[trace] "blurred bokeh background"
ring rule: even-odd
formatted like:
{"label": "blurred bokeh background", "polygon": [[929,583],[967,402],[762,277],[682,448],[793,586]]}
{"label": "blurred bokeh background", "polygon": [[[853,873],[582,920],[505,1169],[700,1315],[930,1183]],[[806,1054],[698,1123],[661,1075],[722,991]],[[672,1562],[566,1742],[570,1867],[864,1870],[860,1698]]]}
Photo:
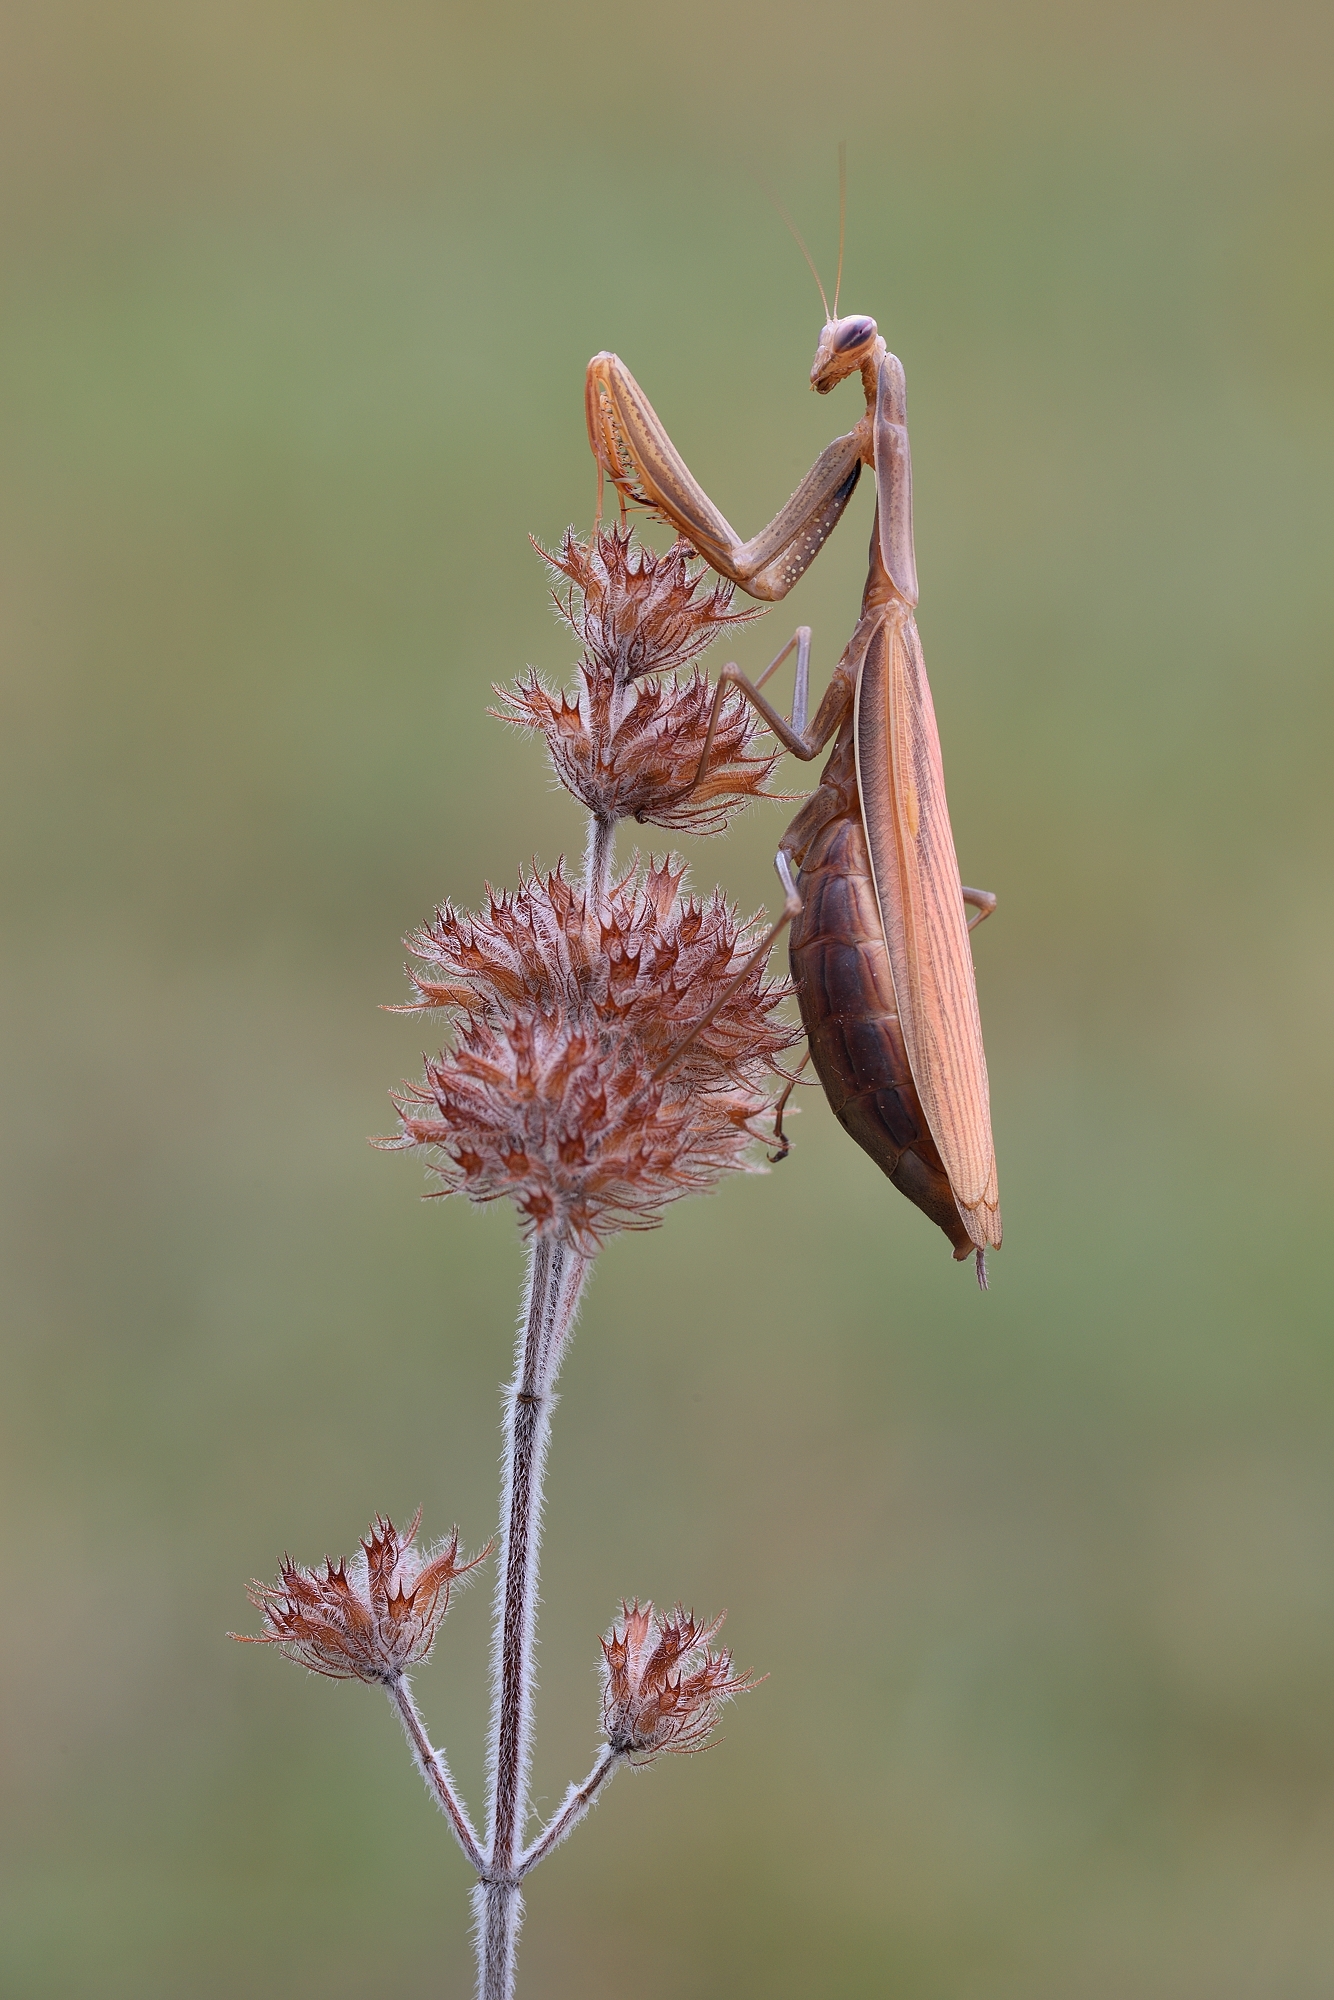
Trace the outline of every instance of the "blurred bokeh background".
{"label": "blurred bokeh background", "polygon": [[[847,309],[874,313],[909,374],[923,614],[963,872],[1001,897],[977,944],[1008,1228],[989,1298],[807,1094],[792,1159],[609,1249],[565,1374],[550,1482],[536,1787],[553,1801],[594,1748],[596,1639],[622,1592],[727,1607],[740,1661],[770,1673],[711,1755],[619,1780],[591,1822],[535,1879],[523,1949],[524,1990],[570,2000],[894,1995],[913,2000],[1315,2000],[1334,1991],[1334,1360],[1329,1343],[1332,393],[1331,16],[1321,5],[934,1],[656,7],[14,0],[0,32],[4,989],[3,1757],[6,1802],[0,1990],[17,2000],[467,1994],[466,1876],[381,1700],[230,1645],[248,1576],[352,1546],[375,1508],[488,1534],[520,1257],[511,1216],[422,1201],[418,1168],[367,1148],[422,1031],[376,1008],[402,996],[400,936],[446,894],[465,902],[581,838],[534,745],[485,716],[491,681],[571,663],[527,539],[591,520],[581,370],[600,346],[625,356],[723,510],[750,533],[857,405],[807,394],[816,290],[760,184],[771,182],[832,268],[840,138],[849,143]],[[487,1588],[459,1601],[419,1693],[472,1801],[480,1801]],[[827,667],[855,616],[871,502],[867,493],[798,593],[740,642],[753,665],[805,620]],[[689,856],[752,908],[769,898],[780,805]]]}

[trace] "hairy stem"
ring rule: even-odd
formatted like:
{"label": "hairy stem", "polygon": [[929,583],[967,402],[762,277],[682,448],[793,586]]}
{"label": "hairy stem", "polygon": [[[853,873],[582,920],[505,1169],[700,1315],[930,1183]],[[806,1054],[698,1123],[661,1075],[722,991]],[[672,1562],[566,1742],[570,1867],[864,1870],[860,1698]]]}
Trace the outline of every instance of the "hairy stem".
{"label": "hairy stem", "polygon": [[[589,906],[596,909],[605,901],[609,888],[615,841],[615,819],[591,813],[585,855],[584,890]],[[613,738],[629,710],[637,699],[632,683],[618,677],[612,691],[608,719],[609,736]]]}
{"label": "hairy stem", "polygon": [[457,1794],[443,1752],[432,1747],[406,1677],[400,1675],[387,1685],[386,1692],[401,1721],[416,1763],[432,1797],[446,1817],[468,1860],[479,1873],[485,1868],[485,1860],[469,1816]]}
{"label": "hairy stem", "polygon": [[605,901],[609,887],[615,837],[615,821],[590,814],[585,857],[584,890],[589,907],[597,908]]}
{"label": "hairy stem", "polygon": [[489,1800],[485,1866],[476,1896],[480,2000],[512,2000],[518,1928],[522,1909],[518,1870],[529,1809],[528,1789],[534,1683],[535,1632],[543,1475],[556,1377],[590,1264],[563,1244],[539,1237],[530,1245],[527,1290],[516,1355],[516,1374],[506,1401],[500,1559],[495,1610]]}
{"label": "hairy stem", "polygon": [[524,1854],[519,1865],[520,1877],[524,1876],[553,1850],[588,1812],[604,1782],[614,1773],[621,1754],[607,1745],[587,1778],[577,1787],[572,1785],[562,1806]]}

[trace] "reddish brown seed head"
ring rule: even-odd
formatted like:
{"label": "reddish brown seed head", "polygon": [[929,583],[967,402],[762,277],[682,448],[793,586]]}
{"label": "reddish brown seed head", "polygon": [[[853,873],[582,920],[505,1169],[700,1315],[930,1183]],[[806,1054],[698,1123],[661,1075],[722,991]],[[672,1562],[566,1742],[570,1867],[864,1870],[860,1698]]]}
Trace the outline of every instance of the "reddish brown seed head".
{"label": "reddish brown seed head", "polygon": [[635,1764],[645,1764],[665,1753],[689,1753],[706,1747],[724,1704],[737,1694],[757,1684],[749,1674],[733,1675],[731,1649],[711,1651],[709,1643],[723,1624],[722,1615],[704,1625],[678,1603],[669,1615],[655,1614],[652,1602],[641,1607],[637,1601],[622,1605],[622,1616],[602,1640],[603,1720],[609,1746]]}
{"label": "reddish brown seed head", "polygon": [[551,593],[558,613],[580,639],[588,662],[622,686],[647,674],[676,671],[690,664],[725,631],[746,624],[763,615],[763,608],[731,609],[734,589],[700,562],[689,543],[680,539],[663,555],[634,540],[629,528],[610,528],[581,542],[572,528],[566,530],[559,552],[552,553],[535,544],[544,560],[568,582]]}
{"label": "reddish brown seed head", "polygon": [[694,559],[685,541],[661,555],[633,541],[627,530],[611,529],[583,543],[568,529],[558,553],[538,551],[569,583],[552,595],[559,612],[583,643],[579,688],[572,696],[549,689],[535,673],[499,693],[505,718],[542,731],[557,777],[600,820],[628,819],[701,834],[719,832],[750,797],[761,796],[781,751],[754,747],[763,733],[740,692],[729,693],[721,706],[706,767],[701,769],[715,692],[705,675],[697,671],[682,680],[675,671],[687,666],[725,630],[760,615],[756,610],[731,611],[732,585],[720,583]]}
{"label": "reddish brown seed head", "polygon": [[397,1098],[403,1132],[386,1146],[422,1150],[449,1192],[460,1191],[479,1203],[503,1197],[514,1202],[529,1230],[563,1240],[585,1256],[617,1229],[655,1226],[666,1204],[748,1164],[757,1121],[768,1109],[767,1072],[798,1032],[774,1014],[787,989],[755,966],[664,1077],[653,1072],[740,972],[754,940],[718,892],[706,903],[680,895],[684,865],[665,861],[624,877],[595,912],[559,873],[523,878],[514,894],[492,892],[486,911],[471,917],[446,906],[408,944],[424,965],[410,972],[418,1008],[449,1009],[454,1043],[428,1062],[424,1079]]}
{"label": "reddish brown seed head", "polygon": [[276,1645],[287,1657],[326,1677],[388,1684],[429,1655],[449,1604],[451,1587],[484,1560],[492,1544],[470,1559],[460,1559],[458,1529],[438,1544],[419,1550],[413,1546],[420,1519],[420,1509],[402,1535],[387,1518],[377,1517],[352,1560],[326,1558],[323,1570],[307,1570],[284,1557],[276,1584],[252,1583],[247,1594],[264,1616],[264,1630],[258,1635],[230,1635],[244,1642]]}

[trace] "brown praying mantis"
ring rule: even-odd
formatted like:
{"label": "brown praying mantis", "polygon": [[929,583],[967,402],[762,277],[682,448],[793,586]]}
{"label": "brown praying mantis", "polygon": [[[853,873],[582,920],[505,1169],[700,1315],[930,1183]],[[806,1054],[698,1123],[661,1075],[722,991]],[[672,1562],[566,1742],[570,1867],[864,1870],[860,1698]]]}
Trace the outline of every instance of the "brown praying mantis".
{"label": "brown praying mantis", "polygon": [[[837,296],[821,332],[809,379],[821,395],[860,372],[866,410],[854,429],[829,444],[775,519],[748,541],[741,540],[692,475],[642,390],[616,354],[601,352],[589,363],[585,385],[588,432],[599,470],[599,516],[604,475],[615,484],[622,503],[647,507],[677,530],[715,571],[758,600],[780,600],[805,571],[842,516],[865,464],[874,472],[877,500],[860,618],[808,729],[810,628],[800,628],[755,683],[730,664],[722,670],[696,784],[707,768],[718,714],[728,686],[740,688],[787,750],[807,762],[835,739],[819,785],[786,830],[775,859],[786,903],[761,952],[790,921],[790,965],[812,1061],[836,1117],[898,1187],[945,1232],[959,1260],[975,1252],[979,1282],[986,1285],[985,1250],[1002,1242],[986,1068],[968,931],[995,908],[995,896],[961,885],[946,800],[940,745],[914,612],[917,602],[905,373],[869,316],[837,316]],[[760,689],[794,649],[797,653],[792,718],[784,720]],[[783,1093],[776,1130],[782,1154]]]}

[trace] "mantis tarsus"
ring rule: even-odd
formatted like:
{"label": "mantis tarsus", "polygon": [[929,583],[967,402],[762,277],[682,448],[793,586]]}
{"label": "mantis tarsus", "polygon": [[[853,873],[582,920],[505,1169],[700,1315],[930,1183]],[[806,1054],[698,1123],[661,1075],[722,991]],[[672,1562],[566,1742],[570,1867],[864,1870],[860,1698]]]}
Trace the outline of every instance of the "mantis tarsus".
{"label": "mantis tarsus", "polygon": [[[589,363],[586,382],[587,427],[598,466],[626,502],[647,507],[671,524],[717,572],[757,599],[779,600],[802,575],[842,516],[865,464],[875,472],[877,502],[861,616],[808,729],[809,628],[802,627],[755,683],[730,664],[720,675],[714,718],[728,686],[739,686],[789,752],[808,762],[835,739],[821,782],[782,837],[776,863],[787,901],[773,935],[790,920],[792,971],[814,1066],[838,1119],[903,1192],[946,1232],[958,1259],[976,1252],[979,1281],[986,1284],[984,1252],[1002,1241],[987,1080],[965,906],[974,905],[977,923],[996,906],[993,895],[961,886],[946,801],[938,733],[914,616],[917,598],[904,370],[868,316],[826,316],[810,378],[821,395],[859,371],[867,407],[855,428],[826,447],[784,508],[751,540],[742,542],[691,474],[641,389],[616,355],[602,352]],[[779,715],[760,688],[795,647],[796,681],[791,721]],[[707,768],[713,730],[699,767]]]}

